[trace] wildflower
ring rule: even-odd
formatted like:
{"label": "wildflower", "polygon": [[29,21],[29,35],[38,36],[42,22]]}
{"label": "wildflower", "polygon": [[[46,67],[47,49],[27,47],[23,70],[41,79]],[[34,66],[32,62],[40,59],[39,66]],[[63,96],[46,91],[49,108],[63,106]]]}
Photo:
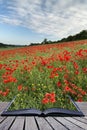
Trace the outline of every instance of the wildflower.
{"label": "wildflower", "polygon": [[5,83],[13,82],[17,82],[17,79],[11,76],[7,76],[3,81]]}
{"label": "wildflower", "polygon": [[82,57],[83,55],[83,49],[80,49],[77,53],[76,51],[76,56]]}
{"label": "wildflower", "polygon": [[55,76],[54,72],[53,74],[52,72],[49,77],[50,78],[54,78]]}
{"label": "wildflower", "polygon": [[50,98],[51,94],[50,93],[46,93],[45,96],[46,98]]}
{"label": "wildflower", "polygon": [[82,102],[83,101],[82,98],[80,98],[76,101],[78,102]]}
{"label": "wildflower", "polygon": [[78,69],[77,71],[76,69],[75,74],[78,75],[79,73]]}
{"label": "wildflower", "polygon": [[0,68],[1,70],[3,65],[1,64],[0,64]]}
{"label": "wildflower", "polygon": [[34,61],[31,62],[33,63],[31,64],[36,65],[36,62]]}
{"label": "wildflower", "polygon": [[55,93],[53,92],[51,93],[49,94],[51,94],[51,98],[55,98]]}
{"label": "wildflower", "polygon": [[85,73],[87,73],[87,68],[85,66],[83,69],[84,74]]}
{"label": "wildflower", "polygon": [[45,66],[49,63],[48,62],[46,59],[43,59],[41,62],[42,65]]}
{"label": "wildflower", "polygon": [[70,55],[64,55],[64,59],[66,62],[70,61],[71,57]]}
{"label": "wildflower", "polygon": [[47,67],[48,69],[52,69],[54,67],[49,65]]}
{"label": "wildflower", "polygon": [[5,98],[8,94],[8,92],[4,91],[6,92],[2,92],[2,94]]}
{"label": "wildflower", "polygon": [[0,90],[0,94],[2,94],[2,90]]}
{"label": "wildflower", "polygon": [[51,103],[55,103],[56,102],[55,98],[51,98],[50,101]]}
{"label": "wildflower", "polygon": [[23,87],[21,86],[23,85],[19,85],[18,88],[19,91],[21,91]]}
{"label": "wildflower", "polygon": [[10,91],[11,90],[7,88],[6,91],[7,92],[9,93]]}
{"label": "wildflower", "polygon": [[72,90],[67,86],[63,89],[68,92],[68,91]]}
{"label": "wildflower", "polygon": [[47,98],[43,98],[42,103],[43,104],[47,104],[49,101],[49,99]]}
{"label": "wildflower", "polygon": [[75,62],[73,62],[73,65],[76,70],[79,68],[78,64]]}
{"label": "wildflower", "polygon": [[43,105],[44,104],[50,103],[48,102],[55,103],[56,102],[55,95],[55,93],[53,92],[51,93],[46,93],[42,101]]}
{"label": "wildflower", "polygon": [[61,82],[59,80],[57,83],[58,88],[59,87],[61,86]]}
{"label": "wildflower", "polygon": [[65,78],[64,82],[67,86],[69,83]]}

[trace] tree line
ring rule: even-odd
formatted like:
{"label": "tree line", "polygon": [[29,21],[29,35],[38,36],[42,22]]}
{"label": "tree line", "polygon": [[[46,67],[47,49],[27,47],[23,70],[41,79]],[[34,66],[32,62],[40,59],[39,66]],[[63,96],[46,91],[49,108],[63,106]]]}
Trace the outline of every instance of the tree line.
{"label": "tree line", "polygon": [[47,40],[47,38],[46,38],[40,43],[31,43],[30,46],[37,45],[38,45],[42,44],[40,45],[45,44],[53,44],[63,42],[74,41],[78,40],[82,40],[87,39],[87,30],[82,30],[81,32],[72,36],[72,35],[69,36],[65,38],[63,38],[60,40],[55,41]]}
{"label": "tree line", "polygon": [[[55,41],[47,40],[47,38],[46,38],[40,43],[30,43],[29,46],[39,45],[49,44],[53,44],[63,42],[74,41],[78,40],[82,40],[87,39],[87,30],[82,30],[81,32],[72,36],[72,35],[69,36],[65,38],[63,38],[60,40]],[[9,45],[1,43],[0,42],[0,47],[22,47],[27,46],[29,45]]]}

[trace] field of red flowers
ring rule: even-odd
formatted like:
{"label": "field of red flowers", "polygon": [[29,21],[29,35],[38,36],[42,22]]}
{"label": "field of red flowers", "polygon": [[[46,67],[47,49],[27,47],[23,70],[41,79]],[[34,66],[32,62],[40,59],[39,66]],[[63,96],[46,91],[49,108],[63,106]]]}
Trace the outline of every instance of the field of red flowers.
{"label": "field of red flowers", "polygon": [[[28,101],[30,106],[42,109],[42,107],[55,106],[59,105],[63,107],[66,103],[64,99],[65,97],[66,99],[65,95],[69,95],[76,101],[87,101],[87,40],[81,40],[83,41],[70,42],[66,43],[54,44],[45,45],[31,46],[22,48],[18,48],[6,50],[0,50],[0,100],[3,101],[9,101],[13,99],[13,97],[17,95],[18,99],[20,99],[21,105],[24,109],[25,105],[25,101],[26,103]],[[18,108],[19,102],[17,102],[15,107]]]}

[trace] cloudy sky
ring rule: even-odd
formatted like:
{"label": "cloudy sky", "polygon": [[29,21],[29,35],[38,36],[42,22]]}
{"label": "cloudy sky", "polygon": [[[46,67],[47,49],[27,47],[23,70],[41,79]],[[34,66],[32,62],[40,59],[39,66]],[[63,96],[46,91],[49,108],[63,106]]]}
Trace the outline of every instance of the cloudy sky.
{"label": "cloudy sky", "polygon": [[28,44],[32,42],[39,42],[43,41],[44,38],[47,38],[49,40],[59,40],[64,37],[66,37],[69,35],[73,35],[79,32],[84,29],[87,29],[87,0],[0,0],[0,42],[8,43],[13,44]]}

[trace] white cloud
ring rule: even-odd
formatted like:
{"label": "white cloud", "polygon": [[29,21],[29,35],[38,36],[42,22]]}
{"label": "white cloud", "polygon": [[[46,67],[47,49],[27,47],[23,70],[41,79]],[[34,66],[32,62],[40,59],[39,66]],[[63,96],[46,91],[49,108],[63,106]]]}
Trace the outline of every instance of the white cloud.
{"label": "white cloud", "polygon": [[[60,0],[52,0],[54,1],[46,0],[34,0],[36,1],[30,0],[22,0],[24,1],[18,0],[13,0],[11,1],[6,3],[5,9],[9,12],[8,13],[0,14],[0,22],[9,23],[9,24],[25,26],[27,28],[33,29],[34,30],[38,33],[46,34],[55,38],[60,38],[68,36],[66,35],[74,34],[77,32],[78,32],[83,29],[87,29],[87,2],[86,0],[80,1],[82,0],[66,0],[68,1]],[[3,4],[2,5],[3,7]],[[4,7],[3,8],[4,10]]]}
{"label": "white cloud", "polygon": [[0,22],[7,23],[5,24],[17,25],[21,25],[21,21],[17,19],[11,19],[7,16],[4,16],[0,15],[0,17],[2,17],[1,21]]}

